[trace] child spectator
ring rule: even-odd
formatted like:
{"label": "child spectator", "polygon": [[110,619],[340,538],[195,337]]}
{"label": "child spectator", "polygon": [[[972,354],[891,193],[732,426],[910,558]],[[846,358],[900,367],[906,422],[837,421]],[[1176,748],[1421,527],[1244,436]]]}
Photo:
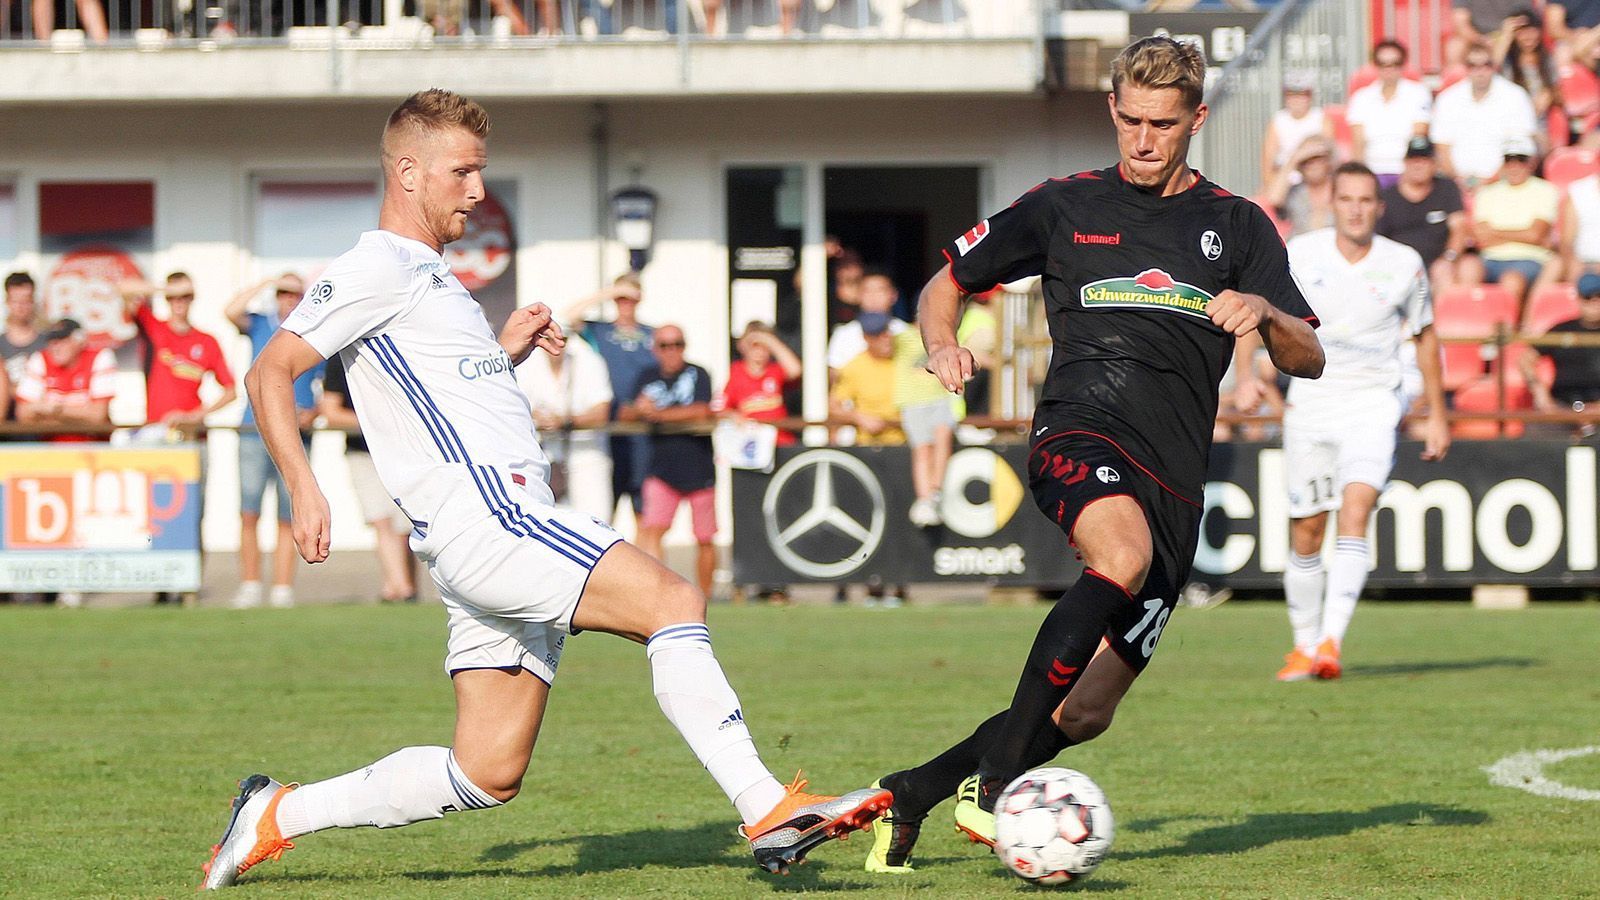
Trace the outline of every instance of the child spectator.
{"label": "child spectator", "polygon": [[[799,378],[801,373],[801,361],[764,322],[754,321],[748,324],[738,343],[740,358],[731,368],[727,383],[714,405],[716,411],[742,419],[765,422],[780,421],[789,415],[783,396],[785,385]],[[789,446],[795,444],[796,436],[792,431],[780,431],[777,440],[778,446]]]}

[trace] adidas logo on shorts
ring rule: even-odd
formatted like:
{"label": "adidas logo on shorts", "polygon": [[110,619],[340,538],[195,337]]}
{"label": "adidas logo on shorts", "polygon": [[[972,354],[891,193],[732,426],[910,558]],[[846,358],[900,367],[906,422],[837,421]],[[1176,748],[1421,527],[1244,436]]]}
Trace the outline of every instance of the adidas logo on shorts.
{"label": "adidas logo on shorts", "polygon": [[735,709],[728,717],[724,719],[718,727],[719,731],[725,730],[730,727],[744,722],[741,709]]}

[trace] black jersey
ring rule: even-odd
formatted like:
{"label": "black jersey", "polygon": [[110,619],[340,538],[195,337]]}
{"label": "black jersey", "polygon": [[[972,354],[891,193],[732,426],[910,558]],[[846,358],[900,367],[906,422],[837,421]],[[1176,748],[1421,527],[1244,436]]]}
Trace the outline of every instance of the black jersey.
{"label": "black jersey", "polygon": [[955,282],[965,292],[978,292],[1028,276],[1041,275],[1053,353],[1034,427],[1087,432],[1108,440],[1174,492],[1196,504],[1201,501],[1221,379],[1230,362],[1234,340],[1204,313],[1209,299],[1226,289],[1261,295],[1280,310],[1316,324],[1315,316],[1291,277],[1285,248],[1270,220],[1258,207],[1199,176],[1190,190],[1164,197],[1129,184],[1114,167],[1045,182],[960,237],[945,251]]}

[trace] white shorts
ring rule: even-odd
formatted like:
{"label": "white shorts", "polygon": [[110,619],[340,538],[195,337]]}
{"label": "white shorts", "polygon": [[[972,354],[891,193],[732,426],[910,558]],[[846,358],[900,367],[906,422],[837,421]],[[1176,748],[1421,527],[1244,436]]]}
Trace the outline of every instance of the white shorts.
{"label": "white shorts", "polygon": [[453,538],[426,562],[448,613],[446,674],[474,668],[524,668],[549,684],[553,682],[566,636],[572,632],[572,618],[593,568],[605,552],[622,538],[612,528],[583,513],[519,501],[526,515],[507,521],[488,515]]}
{"label": "white shorts", "polygon": [[1341,508],[1344,488],[1353,483],[1366,484],[1382,492],[1393,466],[1401,402],[1395,394],[1382,391],[1350,395],[1349,402],[1336,407],[1292,405],[1285,415],[1283,440],[1290,517],[1297,519]]}

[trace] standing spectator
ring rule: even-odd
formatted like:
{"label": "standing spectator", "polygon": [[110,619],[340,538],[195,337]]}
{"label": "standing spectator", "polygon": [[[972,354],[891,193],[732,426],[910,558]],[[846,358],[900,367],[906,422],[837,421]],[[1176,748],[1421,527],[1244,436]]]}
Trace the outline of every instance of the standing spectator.
{"label": "standing spectator", "polygon": [[1472,285],[1483,281],[1482,265],[1476,254],[1468,252],[1470,225],[1459,188],[1453,180],[1438,175],[1432,142],[1425,136],[1415,136],[1408,142],[1401,176],[1396,184],[1383,190],[1380,195],[1383,211],[1378,223],[1378,234],[1415,249],[1427,266],[1433,290],[1438,291],[1458,285]]}
{"label": "standing spectator", "polygon": [[1262,143],[1261,176],[1263,186],[1269,184],[1279,171],[1288,165],[1293,153],[1305,139],[1317,134],[1332,138],[1332,122],[1313,101],[1313,78],[1307,72],[1294,72],[1285,75],[1283,82],[1283,107],[1274,113]]}
{"label": "standing spectator", "polygon": [[[731,367],[728,380],[714,406],[717,411],[741,419],[764,422],[780,421],[789,415],[783,396],[785,385],[799,378],[801,373],[801,362],[791,349],[781,341],[769,326],[758,320],[748,324],[738,343],[739,360]],[[792,446],[796,440],[795,432],[779,430],[777,442],[778,446]]]}
{"label": "standing spectator", "polygon": [[1560,197],[1558,189],[1545,180],[1534,176],[1534,146],[1527,138],[1512,138],[1505,146],[1500,180],[1479,189],[1473,211],[1476,239],[1482,255],[1486,281],[1500,283],[1522,302],[1536,283],[1555,278],[1560,265],[1548,265],[1555,255],[1547,244],[1559,215]]}
{"label": "standing spectator", "polygon": [[[275,488],[278,524],[273,566],[273,585],[267,601],[274,607],[294,606],[293,583],[298,555],[292,533],[289,494],[256,428],[253,409],[247,403],[239,434],[239,462],[241,494],[240,586],[231,604],[236,608],[248,608],[262,605],[262,572],[258,527],[268,484]],[[259,356],[281,323],[300,302],[305,286],[299,276],[290,272],[242,290],[225,307],[225,316],[252,342],[252,360]],[[316,414],[314,381],[322,372],[318,365],[294,381],[295,406],[300,419],[303,443],[309,448],[311,424]],[[252,301],[268,286],[273,287],[275,300],[266,313],[249,311]]]}
{"label": "standing spectator", "polygon": [[894,337],[895,399],[900,421],[911,449],[912,476],[915,499],[908,513],[911,522],[920,527],[934,527],[943,523],[940,508],[942,486],[947,464],[952,451],[955,419],[950,397],[936,376],[927,370],[927,354],[920,335],[916,330],[908,329]]}
{"label": "standing spectator", "polygon": [[386,603],[402,601],[413,604],[418,599],[415,574],[415,559],[410,549],[409,538],[413,525],[380,480],[366,440],[361,431],[342,358],[337,354],[327,360],[322,391],[318,401],[318,412],[329,427],[345,431],[345,455],[352,485],[365,521],[374,529],[375,547],[381,574],[380,601]]}
{"label": "standing spectator", "polygon": [[867,446],[900,445],[905,443],[905,434],[898,425],[899,413],[895,403],[895,337],[890,328],[891,318],[885,313],[868,313],[859,318],[868,348],[843,366],[830,393],[830,413],[833,418],[856,428],[856,445]]}
{"label": "standing spectator", "polygon": [[[662,539],[682,502],[689,503],[698,553],[696,570],[699,587],[704,595],[710,597],[717,556],[713,542],[716,533],[714,448],[709,433],[668,432],[651,434],[649,461],[642,487],[643,507],[638,526],[638,545],[657,559],[663,559]],[[658,364],[640,375],[630,405],[623,410],[623,419],[660,425],[689,426],[711,422],[712,383],[706,370],[685,360],[686,343],[682,330],[672,324],[655,329],[652,347]]]}
{"label": "standing spectator", "polygon": [[[1292,236],[1332,225],[1331,199],[1334,143],[1318,134],[1302,141],[1291,159],[1291,166],[1283,168],[1268,186],[1263,199],[1274,207],[1280,219],[1288,223]],[[1291,171],[1301,176],[1297,184],[1291,177]]]}
{"label": "standing spectator", "polygon": [[615,391],[605,363],[596,351],[583,341],[568,341],[562,354],[534,353],[516,369],[516,379],[528,398],[541,443],[552,465],[550,485],[557,501],[603,522],[609,519],[614,509],[612,459],[603,429],[610,420]]}
{"label": "standing spectator", "polygon": [[829,253],[829,331],[854,320],[860,311],[860,285],[865,269],[859,256],[854,251],[839,245],[836,238],[832,238],[831,247],[836,248]]}
{"label": "standing spectator", "polygon": [[[653,329],[638,322],[637,311],[643,297],[638,273],[628,272],[617,277],[611,286],[569,305],[560,320],[571,325],[571,330],[596,349],[606,365],[613,390],[617,393],[610,410],[611,420],[616,420],[622,406],[631,400],[628,391],[639,382],[639,375],[656,364],[651,348]],[[609,444],[612,460],[612,492],[615,500],[628,496],[636,517],[642,509],[641,487],[649,457],[649,438],[639,435],[609,435]],[[615,304],[615,320],[608,322],[586,317],[588,311],[607,300]],[[613,515],[601,517],[610,521]]]}
{"label": "standing spectator", "polygon": [[[1562,410],[1582,410],[1600,401],[1600,348],[1589,346],[1542,347],[1535,353],[1526,353],[1519,360],[1519,366],[1532,392],[1536,409],[1543,412]],[[1580,298],[1579,317],[1552,326],[1547,334],[1600,335],[1600,275],[1589,273],[1578,279],[1577,290]],[[1535,363],[1540,356],[1549,357],[1554,364],[1554,379],[1548,387],[1537,375]]]}
{"label": "standing spectator", "polygon": [[1446,44],[1446,63],[1452,66],[1461,64],[1474,45],[1491,45],[1507,28],[1509,19],[1527,5],[1526,0],[1453,0],[1452,7],[1451,37]]}
{"label": "standing spectator", "polygon": [[1528,93],[1533,102],[1537,120],[1541,123],[1545,121],[1550,109],[1559,99],[1559,81],[1555,56],[1547,47],[1539,19],[1531,9],[1523,8],[1510,18],[1493,47],[1502,75]]}
{"label": "standing spectator", "polygon": [[[109,30],[106,13],[102,0],[74,0],[77,16],[76,26],[84,32],[90,42],[104,45],[109,39]],[[56,0],[32,0],[33,26],[36,40],[49,42],[55,29]]]}
{"label": "standing spectator", "polygon": [[1568,184],[1561,212],[1562,217],[1561,230],[1563,279],[1574,282],[1586,273],[1600,272],[1600,174],[1592,174]]}
{"label": "standing spectator", "polygon": [[1381,187],[1387,188],[1393,185],[1400,175],[1408,141],[1413,137],[1427,134],[1432,111],[1432,94],[1423,84],[1403,77],[1407,54],[1406,48],[1397,41],[1385,40],[1375,46],[1372,57],[1379,74],[1378,80],[1357,91],[1348,103],[1348,120],[1351,126],[1353,159],[1366,163],[1379,177]]}
{"label": "standing spectator", "polygon": [[1495,177],[1502,163],[1502,149],[1513,137],[1533,140],[1538,129],[1533,102],[1526,91],[1496,73],[1491,48],[1478,43],[1467,50],[1466,57],[1468,77],[1440,93],[1435,105],[1431,136],[1435,144],[1441,170],[1462,182],[1469,190]]}
{"label": "standing spectator", "polygon": [[1000,290],[996,290],[968,296],[957,331],[957,341],[972,353],[975,366],[972,378],[961,396],[954,398],[957,418],[990,415],[991,384],[999,365],[999,321],[991,307]]}
{"label": "standing spectator", "polygon": [[109,405],[115,393],[116,366],[113,352],[108,348],[89,352],[85,332],[76,320],[64,317],[44,332],[45,347],[29,356],[22,380],[16,388],[17,418],[19,422],[66,426],[88,426],[96,430],[80,433],[58,433],[48,436],[51,442],[84,442],[105,439],[104,429],[110,426]]}
{"label": "standing spectator", "polygon": [[23,379],[29,356],[45,347],[45,339],[38,327],[34,280],[26,272],[18,271],[8,275],[4,282],[6,317],[4,330],[0,337],[0,357],[3,357],[8,386],[4,400],[9,412],[13,392]]}
{"label": "standing spectator", "polygon": [[882,314],[889,317],[890,334],[898,335],[906,329],[906,323],[892,316],[892,311],[899,299],[899,292],[887,273],[879,269],[867,269],[861,277],[859,290],[860,308],[856,321],[841,325],[835,329],[828,342],[827,358],[830,375],[835,376],[844,365],[866,350],[866,341],[859,318],[869,313]]}
{"label": "standing spectator", "polygon": [[[193,327],[189,318],[195,295],[194,281],[184,272],[174,272],[169,275],[161,292],[167,301],[169,314],[165,320],[156,317],[150,307],[149,298],[157,291],[153,286],[141,284],[127,286],[124,290],[126,303],[140,334],[146,390],[146,422],[175,426],[200,426],[209,414],[233,402],[237,396],[235,381],[215,337]],[[209,404],[202,402],[200,388],[208,372],[221,390],[218,397]]]}

